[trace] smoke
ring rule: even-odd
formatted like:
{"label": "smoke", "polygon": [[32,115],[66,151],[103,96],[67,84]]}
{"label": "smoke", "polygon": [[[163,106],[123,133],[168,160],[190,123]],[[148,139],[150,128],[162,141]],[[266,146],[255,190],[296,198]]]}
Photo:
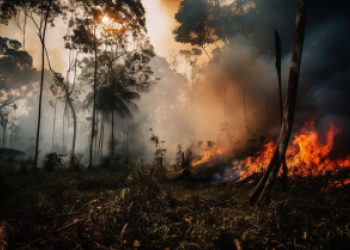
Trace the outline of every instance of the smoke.
{"label": "smoke", "polygon": [[[182,60],[181,67],[175,70],[167,54],[168,50],[183,49],[182,44],[168,43],[172,39],[171,30],[177,25],[173,19],[180,1],[159,1],[168,16],[167,33],[158,32],[157,37],[164,37],[155,46],[162,46],[161,53],[150,62],[156,77],[162,78],[157,84],[137,102],[140,111],[134,114],[134,119],[117,119],[116,126],[117,153],[124,156],[127,154],[135,162],[142,156],[146,162],[151,162],[155,148],[148,138],[153,134],[160,137],[161,147],[167,149],[165,156],[169,164],[174,164],[179,143],[183,145],[183,150],[190,145],[197,155],[207,148],[207,141],[215,141],[217,149],[228,147],[233,148],[232,157],[241,158],[258,150],[264,138],[279,130],[280,125],[277,75],[275,67],[275,55],[273,27],[277,29],[281,37],[282,45],[282,93],[285,98],[293,41],[296,5],[294,0],[279,1],[275,0],[259,1],[254,9],[238,19],[236,25],[251,28],[252,37],[248,38],[242,34],[236,34],[230,37],[230,45],[218,54],[218,50],[207,49],[213,60],[195,80],[190,80],[191,67],[187,61],[187,74],[185,74],[186,62]],[[328,1],[309,0],[307,24],[301,70],[298,97],[293,132],[298,132],[304,121],[313,116],[318,118],[316,126],[321,135],[328,129],[330,120],[342,128],[342,134],[336,136],[331,156],[339,157],[349,152],[350,124],[350,110],[347,104],[350,77],[348,41],[349,37],[347,30],[349,19],[346,12],[349,2],[342,7],[329,5]],[[16,125],[20,127],[15,148],[26,151],[28,156],[33,154],[34,137],[37,123],[38,89],[37,85],[27,99],[19,101],[21,107],[15,112]],[[48,103],[56,100],[49,89],[52,78],[52,74],[46,73],[43,104],[44,112],[40,142],[41,156],[51,151],[52,142],[54,110]],[[49,31],[47,44],[54,69],[64,73],[68,63],[68,51],[63,49],[64,27],[56,33]],[[63,123],[64,106],[59,99],[57,107],[57,114],[54,150],[60,153],[67,153],[70,149],[72,134],[71,118]],[[86,118],[92,115],[88,109],[78,114],[77,152],[85,154],[83,160],[88,156],[87,148],[90,131],[90,123]],[[34,65],[38,68],[40,64],[40,53],[38,39],[33,31],[28,31],[27,40],[27,48],[34,59]],[[110,126],[106,124],[105,131],[104,155],[108,155],[108,149],[110,137]],[[10,28],[1,28],[2,36],[10,36]],[[14,38],[21,41],[21,32],[15,32]],[[205,62],[206,54],[198,57],[198,62]],[[90,92],[92,88],[86,87],[85,91]]]}
{"label": "smoke", "polygon": [[[246,153],[258,148],[261,144],[261,138],[266,137],[268,133],[267,128],[279,124],[277,93],[277,76],[273,59],[256,54],[255,50],[246,47],[246,40],[240,36],[235,38],[236,45],[227,49],[219,64],[211,65],[196,81],[185,80],[186,75],[182,75],[174,71],[165,59],[158,57],[153,60],[151,64],[156,76],[161,78],[152,91],[143,98],[141,106],[151,114],[153,132],[162,140],[166,141],[163,146],[167,148],[167,159],[174,162],[178,144],[182,144],[184,148],[193,145],[193,150],[199,153],[205,149],[208,141],[216,142],[216,148],[229,147],[239,152]],[[204,142],[200,148],[196,146],[199,141]],[[244,105],[246,110],[246,120],[244,113]],[[229,125],[225,131],[225,124]]]}
{"label": "smoke", "polygon": [[170,0],[172,1],[164,0],[160,0],[161,5],[165,10],[169,12],[169,14],[174,13],[177,11],[178,7],[182,0]]}

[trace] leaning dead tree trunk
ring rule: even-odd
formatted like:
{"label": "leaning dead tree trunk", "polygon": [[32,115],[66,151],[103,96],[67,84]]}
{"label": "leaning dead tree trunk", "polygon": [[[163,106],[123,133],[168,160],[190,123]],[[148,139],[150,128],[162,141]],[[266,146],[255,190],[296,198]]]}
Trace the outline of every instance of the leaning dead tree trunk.
{"label": "leaning dead tree trunk", "polygon": [[295,107],[296,103],[300,68],[303,46],[305,30],[306,16],[306,8],[307,0],[298,0],[298,5],[297,9],[295,33],[292,57],[289,74],[287,94],[284,106],[284,111],[281,131],[279,136],[276,150],[272,159],[266,171],[251,195],[249,200],[251,204],[254,203],[263,196],[266,191],[270,191],[276,180],[277,175],[284,160],[293,124]]}
{"label": "leaning dead tree trunk", "polygon": [[[276,67],[278,79],[279,97],[280,115],[281,121],[281,125],[282,127],[283,119],[283,112],[282,95],[281,76],[281,53],[282,55],[281,48],[281,40],[279,35],[276,29],[275,30],[275,37],[276,57]],[[282,163],[283,174],[282,175],[282,188],[285,192],[288,188],[287,186],[288,182],[288,169],[286,163],[285,156],[284,159]]]}

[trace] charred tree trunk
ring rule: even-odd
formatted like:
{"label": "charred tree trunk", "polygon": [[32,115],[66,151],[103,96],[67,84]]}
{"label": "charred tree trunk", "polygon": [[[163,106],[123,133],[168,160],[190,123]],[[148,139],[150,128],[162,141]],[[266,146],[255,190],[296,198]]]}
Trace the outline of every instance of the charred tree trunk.
{"label": "charred tree trunk", "polygon": [[111,125],[111,156],[113,159],[114,153],[114,110],[112,110],[111,114],[112,118]]}
{"label": "charred tree trunk", "polygon": [[[282,55],[281,48],[281,40],[279,35],[276,29],[275,30],[275,37],[276,57],[276,66],[278,79],[279,95],[279,101],[281,122],[281,126],[282,126],[283,120],[283,113],[282,96],[281,77],[281,53]],[[284,155],[282,163],[282,168],[283,172],[282,179],[282,188],[285,192],[287,190],[288,178],[288,169],[286,164],[285,155]]]}
{"label": "charred tree trunk", "polygon": [[48,8],[45,17],[44,25],[43,30],[43,35],[39,34],[39,37],[41,41],[42,49],[42,58],[41,76],[40,85],[39,104],[38,121],[36,137],[35,152],[34,164],[34,168],[37,168],[39,149],[39,143],[40,127],[41,115],[42,103],[43,87],[44,79],[45,59],[45,42],[46,30],[47,22],[49,15],[52,2],[52,0],[50,0]]}
{"label": "charred tree trunk", "polygon": [[289,74],[287,94],[284,106],[284,113],[281,131],[278,139],[278,143],[273,157],[266,171],[251,195],[249,200],[251,204],[254,203],[264,195],[265,191],[270,191],[276,180],[276,178],[281,166],[285,160],[285,155],[291,133],[294,118],[294,114],[297,96],[300,68],[303,46],[305,30],[306,16],[306,6],[307,0],[298,0],[295,33],[294,41],[291,64]]}
{"label": "charred tree trunk", "polygon": [[281,82],[281,42],[280,37],[276,29],[275,30],[275,38],[276,56],[276,67],[278,79],[279,97],[279,101],[280,115],[281,123],[282,125],[283,111],[282,97]]}
{"label": "charred tree trunk", "polygon": [[3,143],[1,144],[3,144],[3,148],[5,148],[5,142],[6,128],[6,124],[3,128],[3,137],[2,135],[3,139]]}
{"label": "charred tree trunk", "polygon": [[59,93],[56,93],[56,98],[54,110],[53,126],[52,142],[52,150],[51,150],[53,153],[54,145],[55,133],[56,121],[57,105],[57,94]]}

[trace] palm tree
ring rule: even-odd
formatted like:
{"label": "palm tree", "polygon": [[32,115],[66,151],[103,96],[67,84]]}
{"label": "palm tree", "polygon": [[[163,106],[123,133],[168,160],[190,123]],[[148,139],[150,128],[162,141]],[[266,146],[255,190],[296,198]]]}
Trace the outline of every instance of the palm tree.
{"label": "palm tree", "polygon": [[[129,88],[118,83],[118,84],[103,86],[99,88],[96,92],[95,106],[97,111],[102,115],[101,124],[104,124],[106,122],[112,122],[109,118],[112,114],[116,114],[123,119],[128,117],[132,118],[133,117],[132,113],[138,110],[137,105],[132,101],[139,99],[140,95],[136,92],[130,90]],[[84,106],[86,108],[91,107],[94,101],[93,97],[93,93],[89,93],[85,101]],[[111,126],[111,140],[114,141],[114,123]],[[113,148],[115,144],[111,143],[111,155],[113,158]],[[103,133],[101,135],[103,138]]]}

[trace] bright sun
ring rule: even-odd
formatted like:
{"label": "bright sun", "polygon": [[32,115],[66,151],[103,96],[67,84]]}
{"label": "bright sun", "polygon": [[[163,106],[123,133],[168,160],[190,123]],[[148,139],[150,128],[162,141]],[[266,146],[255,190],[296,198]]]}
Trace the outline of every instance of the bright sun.
{"label": "bright sun", "polygon": [[110,21],[110,18],[109,17],[105,15],[102,19],[103,24],[108,25],[109,25]]}

